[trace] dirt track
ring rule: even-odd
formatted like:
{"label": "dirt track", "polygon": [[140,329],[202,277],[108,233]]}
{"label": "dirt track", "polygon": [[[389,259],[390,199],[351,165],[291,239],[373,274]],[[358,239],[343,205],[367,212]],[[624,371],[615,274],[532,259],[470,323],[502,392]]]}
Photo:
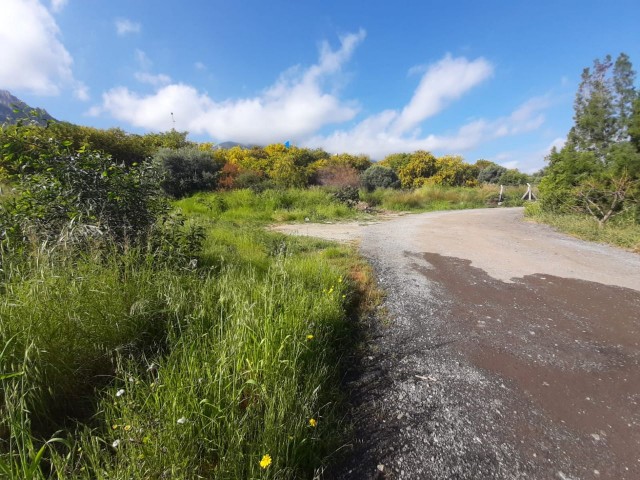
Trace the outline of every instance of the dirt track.
{"label": "dirt track", "polygon": [[572,239],[544,226],[523,222],[521,209],[492,209],[410,215],[371,225],[348,224],[287,226],[278,229],[339,240],[360,240],[361,252],[371,261],[387,297],[379,315],[371,321],[368,350],[350,384],[353,390],[358,439],[350,463],[331,475],[344,478],[471,479],[483,478],[588,479],[640,479],[640,255]]}

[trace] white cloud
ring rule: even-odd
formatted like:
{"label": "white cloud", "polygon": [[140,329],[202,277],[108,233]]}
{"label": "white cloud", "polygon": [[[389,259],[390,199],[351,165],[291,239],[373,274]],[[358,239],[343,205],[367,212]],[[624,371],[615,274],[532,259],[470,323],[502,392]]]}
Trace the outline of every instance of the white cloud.
{"label": "white cloud", "polygon": [[130,34],[136,33],[140,33],[141,29],[141,24],[130,20],[125,18],[120,18],[115,21],[116,32],[120,36],[124,36]]}
{"label": "white cloud", "polygon": [[75,97],[76,98],[82,101],[87,101],[90,99],[89,90],[88,86],[82,82],[76,82],[73,93]]}
{"label": "white cloud", "polygon": [[0,44],[3,50],[0,65],[0,85],[4,88],[16,91],[24,90],[41,95],[58,95],[62,87],[73,84],[72,64],[73,59],[60,40],[60,30],[47,8],[36,0],[0,0]]}
{"label": "white cloud", "polygon": [[55,13],[59,12],[65,7],[68,2],[68,0],[51,0],[51,8]]}
{"label": "white cloud", "polygon": [[170,84],[172,80],[168,75],[162,74],[153,74],[146,72],[137,72],[133,75],[139,82],[149,84],[153,86],[157,86]]}
{"label": "white cloud", "polygon": [[[103,104],[90,110],[91,114],[107,113],[117,119],[138,127],[153,130],[164,130],[171,127],[171,112],[175,113],[176,127],[196,134],[207,133],[217,140],[233,140],[243,142],[267,143],[289,139],[301,139],[310,136],[326,125],[351,120],[357,114],[357,107],[349,102],[342,102],[335,94],[326,92],[323,88],[323,82],[341,70],[365,35],[364,31],[341,37],[339,49],[332,50],[327,43],[322,44],[318,62],[305,70],[297,68],[287,71],[271,86],[257,96],[218,102],[188,84],[176,83],[162,86],[150,95],[141,95],[124,87],[114,88],[103,94]],[[146,56],[138,54],[140,58],[148,60]]]}
{"label": "white cloud", "polygon": [[194,65],[195,69],[199,71],[203,71],[207,69],[206,65],[203,63],[199,61],[197,62],[195,62]]}
{"label": "white cloud", "polygon": [[414,128],[424,120],[440,112],[448,103],[459,98],[465,93],[491,75],[494,69],[483,57],[470,62],[464,57],[456,58],[446,55],[443,59],[429,67],[422,77],[420,83],[415,91],[412,99],[404,108],[394,123],[393,130],[397,133],[402,133]]}
{"label": "white cloud", "polygon": [[398,133],[394,126],[400,116],[396,110],[390,110],[368,117],[349,130],[338,130],[327,136],[316,136],[304,143],[308,146],[324,148],[331,152],[365,153],[376,159],[380,159],[391,153],[420,150],[439,151],[450,153],[462,153],[490,140],[510,135],[515,135],[534,130],[540,127],[544,121],[541,111],[550,104],[546,97],[534,97],[521,105],[511,115],[492,120],[480,119],[472,121],[462,126],[452,134],[439,135],[431,134],[422,137],[416,133],[410,134]]}

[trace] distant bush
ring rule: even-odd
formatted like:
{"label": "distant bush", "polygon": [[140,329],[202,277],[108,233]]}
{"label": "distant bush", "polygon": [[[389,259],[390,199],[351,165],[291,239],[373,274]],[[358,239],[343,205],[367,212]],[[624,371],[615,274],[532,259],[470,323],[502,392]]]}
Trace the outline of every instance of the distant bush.
{"label": "distant bush", "polygon": [[400,188],[400,182],[396,173],[390,168],[379,165],[374,165],[364,171],[361,177],[361,184],[366,191],[371,192],[378,188]]}
{"label": "distant bush", "polygon": [[199,191],[215,189],[221,166],[215,161],[210,153],[194,147],[184,147],[176,149],[163,148],[159,150],[154,157],[154,161],[160,168],[164,177],[161,183],[162,189],[169,195],[175,198],[187,196]]}
{"label": "distant bush", "polygon": [[498,183],[505,185],[524,185],[531,181],[529,175],[520,172],[516,169],[509,169],[504,172],[499,178]]}
{"label": "distant bush", "polygon": [[350,207],[353,207],[360,201],[358,188],[351,186],[347,186],[340,188],[333,193],[333,197],[338,201]]}
{"label": "distant bush", "polygon": [[315,174],[315,182],[319,185],[324,186],[345,188],[343,187],[357,187],[360,183],[360,175],[358,170],[349,165],[330,164],[320,168]]}
{"label": "distant bush", "polygon": [[491,183],[495,184],[499,182],[500,177],[507,172],[506,168],[496,164],[492,163],[491,164],[483,168],[479,171],[478,178],[478,182],[483,183]]}

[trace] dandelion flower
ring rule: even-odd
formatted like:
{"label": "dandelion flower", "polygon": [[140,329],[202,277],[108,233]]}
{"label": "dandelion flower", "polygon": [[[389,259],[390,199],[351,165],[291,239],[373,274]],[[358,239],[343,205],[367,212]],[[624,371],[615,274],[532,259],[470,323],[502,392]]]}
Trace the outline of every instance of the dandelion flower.
{"label": "dandelion flower", "polygon": [[119,428],[119,425],[115,424],[113,424],[111,428],[113,429],[111,430],[115,430]]}
{"label": "dandelion flower", "polygon": [[118,397],[122,396],[125,392],[125,390],[123,389],[121,389],[116,392],[116,396]]}
{"label": "dandelion flower", "polygon": [[314,339],[314,335],[310,334],[306,336],[306,339],[309,341]]}
{"label": "dandelion flower", "polygon": [[261,468],[266,469],[272,463],[272,459],[270,455],[269,454],[265,454],[260,461],[259,464]]}
{"label": "dandelion flower", "polygon": [[310,426],[315,428],[317,426],[317,422],[314,418],[310,418],[309,420],[309,424]]}
{"label": "dandelion flower", "polygon": [[182,425],[186,423],[187,421],[186,417],[182,417],[177,420],[177,424]]}
{"label": "dandelion flower", "polygon": [[117,439],[113,441],[112,446],[113,448],[117,448],[120,444],[120,441],[121,440]]}
{"label": "dandelion flower", "polygon": [[125,425],[123,429],[125,430],[123,431],[130,431],[132,427],[130,426],[132,425]]}

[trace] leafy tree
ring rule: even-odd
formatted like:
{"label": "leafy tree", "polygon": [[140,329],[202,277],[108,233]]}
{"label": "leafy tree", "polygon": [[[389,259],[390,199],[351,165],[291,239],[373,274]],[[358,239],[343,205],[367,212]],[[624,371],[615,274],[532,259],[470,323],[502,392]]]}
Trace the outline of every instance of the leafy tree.
{"label": "leafy tree", "polygon": [[574,105],[574,125],[569,133],[566,145],[559,151],[553,150],[548,159],[549,164],[539,186],[543,209],[555,211],[580,210],[592,215],[601,226],[636,202],[640,177],[640,152],[638,148],[638,112],[640,108],[638,96],[634,86],[635,74],[628,56],[620,53],[614,65],[609,55],[602,61],[595,59],[593,69],[584,69]]}
{"label": "leafy tree", "polygon": [[[503,174],[507,172],[506,168],[492,162],[484,161],[488,163],[480,165],[485,165],[481,170],[480,168],[477,179],[481,183],[490,183],[495,184],[499,182],[500,178]],[[480,166],[478,161],[475,165]]]}
{"label": "leafy tree", "polygon": [[216,187],[218,175],[222,166],[215,162],[210,152],[201,150],[196,147],[184,147],[177,149],[162,148],[155,154],[154,161],[160,169],[163,175],[161,187],[168,195],[175,197],[182,197],[203,190],[212,190]]}
{"label": "leafy tree", "polygon": [[617,141],[624,141],[628,139],[627,137],[631,123],[631,119],[633,112],[634,103],[638,96],[634,84],[636,74],[632,67],[629,57],[625,54],[621,53],[614,64],[613,77],[613,84],[615,95],[614,105],[617,113]]}
{"label": "leafy tree", "polygon": [[526,183],[530,183],[531,179],[529,175],[523,173],[516,169],[506,169],[499,178],[497,183],[504,185],[525,185]]}
{"label": "leafy tree", "polygon": [[370,167],[364,171],[361,177],[361,182],[364,189],[370,192],[378,188],[397,188],[401,185],[399,179],[395,172],[390,168],[378,164]]}

